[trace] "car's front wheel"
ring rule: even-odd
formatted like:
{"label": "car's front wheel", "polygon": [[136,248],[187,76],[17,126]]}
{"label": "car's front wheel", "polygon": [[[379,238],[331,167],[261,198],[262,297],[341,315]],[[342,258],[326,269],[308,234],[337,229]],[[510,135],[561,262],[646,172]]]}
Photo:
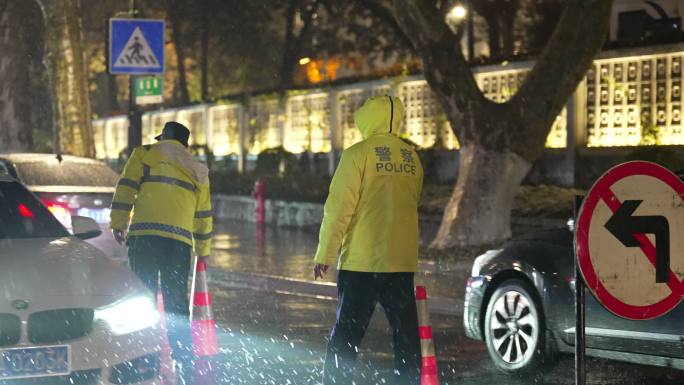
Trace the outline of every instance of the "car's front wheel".
{"label": "car's front wheel", "polygon": [[533,372],[544,364],[546,360],[545,354],[544,327],[544,320],[543,311],[532,287],[524,281],[517,279],[510,279],[498,286],[490,298],[485,315],[484,327],[486,344],[489,354],[497,368],[510,374],[523,374]]}

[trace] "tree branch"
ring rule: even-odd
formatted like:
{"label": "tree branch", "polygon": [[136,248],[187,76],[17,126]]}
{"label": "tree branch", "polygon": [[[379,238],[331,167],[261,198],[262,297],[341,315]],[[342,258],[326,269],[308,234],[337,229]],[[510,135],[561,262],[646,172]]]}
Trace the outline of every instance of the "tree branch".
{"label": "tree branch", "polygon": [[[556,28],[550,39],[517,93],[509,102],[512,113],[523,118],[523,122],[540,119],[548,123],[546,132],[542,132],[544,125],[533,125],[539,132],[530,132],[524,123],[519,128],[520,133],[526,129],[526,136],[537,141],[543,141],[553,121],[566,103],[566,96],[571,95],[589,68],[596,53],[600,50],[608,31],[610,15],[613,0],[572,0],[566,7]],[[531,145],[530,141],[521,141],[520,146],[517,150],[523,152]]]}
{"label": "tree branch", "polygon": [[295,58],[301,51],[304,42],[312,25],[313,17],[318,10],[321,0],[316,0],[311,6],[307,13],[306,13],[302,19],[303,21],[303,25],[298,37],[295,42],[293,49],[293,53],[295,54]]}
{"label": "tree branch", "polygon": [[395,15],[405,33],[413,43],[417,50],[419,46],[445,42],[448,36],[453,36],[440,12],[435,5],[434,1],[426,0],[394,0]]}
{"label": "tree branch", "polygon": [[[434,2],[427,0],[394,0],[394,6],[395,16],[399,24],[411,41],[416,51],[422,58],[424,75],[431,88],[436,94],[446,113],[454,115],[448,117],[451,122],[464,122],[472,117],[472,113],[466,116],[465,112],[476,110],[485,114],[485,109],[496,107],[482,95],[462,51],[459,39],[448,27],[443,16],[443,12],[435,7]],[[452,127],[459,140],[463,143],[480,135],[471,128],[475,125],[467,123]]]}
{"label": "tree branch", "polygon": [[367,9],[376,17],[383,22],[393,30],[403,45],[414,53],[415,49],[411,41],[403,29],[399,26],[391,8],[387,7],[375,0],[356,0],[355,2],[360,6]]}

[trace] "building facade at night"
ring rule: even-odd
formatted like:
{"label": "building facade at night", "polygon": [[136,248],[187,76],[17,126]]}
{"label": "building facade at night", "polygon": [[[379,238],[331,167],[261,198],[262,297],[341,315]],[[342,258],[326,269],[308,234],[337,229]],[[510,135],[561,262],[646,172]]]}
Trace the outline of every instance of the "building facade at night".
{"label": "building facade at night", "polygon": [[[258,154],[265,150],[282,146],[286,151],[296,154],[308,153],[328,154],[330,173],[334,168],[337,157],[341,151],[361,139],[353,124],[353,113],[368,96],[392,93],[401,98],[407,107],[402,136],[424,149],[434,148],[444,161],[444,178],[455,177],[456,167],[448,163],[457,162],[458,142],[427,83],[421,77],[408,77],[293,92],[286,98],[284,110],[280,108],[277,97],[256,96],[245,103],[203,104],[180,108],[146,112],[143,117],[143,143],[150,143],[166,121],[175,120],[187,125],[192,131],[191,144],[205,147],[217,158],[232,157],[240,170],[248,169]],[[665,146],[684,151],[684,122],[682,116],[682,66],[684,62],[684,44],[608,51],[600,54],[552,127],[547,139],[547,155],[539,162],[540,181],[574,185],[578,182],[575,168],[585,159],[621,159],[639,146]],[[475,68],[475,76],[486,97],[502,103],[513,94],[533,63],[522,62]],[[94,121],[97,158],[117,160],[127,145],[127,116],[116,116]]]}

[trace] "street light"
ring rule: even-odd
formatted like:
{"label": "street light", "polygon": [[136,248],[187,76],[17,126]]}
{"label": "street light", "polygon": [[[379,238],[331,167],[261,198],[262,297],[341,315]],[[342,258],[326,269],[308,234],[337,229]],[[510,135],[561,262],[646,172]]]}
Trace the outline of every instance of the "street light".
{"label": "street light", "polygon": [[449,11],[446,15],[446,21],[450,28],[456,33],[461,30],[463,22],[466,21],[467,45],[468,59],[472,60],[474,56],[474,28],[473,13],[470,5],[470,0],[464,0],[464,2],[457,2]]}
{"label": "street light", "polygon": [[301,65],[305,65],[311,62],[311,59],[308,57],[304,57],[299,60],[299,64]]}
{"label": "street light", "polygon": [[467,16],[468,12],[468,11],[462,4],[458,3],[449,11],[448,16],[451,19],[458,22],[462,21]]}

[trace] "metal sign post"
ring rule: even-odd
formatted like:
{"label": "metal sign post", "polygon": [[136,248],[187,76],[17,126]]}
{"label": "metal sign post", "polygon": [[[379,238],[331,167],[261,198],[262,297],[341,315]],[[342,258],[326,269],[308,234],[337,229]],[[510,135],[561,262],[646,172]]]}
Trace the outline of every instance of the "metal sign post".
{"label": "metal sign post", "polygon": [[672,172],[654,163],[639,161],[634,161],[621,164],[611,169],[599,178],[588,193],[582,205],[576,226],[575,247],[579,269],[586,285],[600,304],[616,316],[631,320],[649,320],[666,314],[681,302],[684,292],[679,280],[683,274],[681,266],[684,266],[684,238],[675,236],[684,232],[684,183]]}
{"label": "metal sign post", "polygon": [[[584,385],[586,381],[585,350],[585,287],[589,290],[603,307],[618,317],[636,321],[653,319],[668,313],[682,301],[684,290],[679,277],[684,276],[684,238],[672,235],[684,233],[684,182],[676,175],[658,164],[641,161],[632,161],[615,166],[600,177],[589,191],[576,214],[574,245],[575,249],[575,300],[576,312],[575,345],[576,360],[575,365],[576,385]],[[576,211],[580,200],[576,199]]]}
{"label": "metal sign post", "polygon": [[130,0],[130,14],[132,18],[127,19],[113,18],[109,20],[109,38],[108,61],[109,72],[113,74],[129,74],[129,118],[128,152],[142,144],[142,113],[138,110],[136,102],[136,80],[135,75],[148,74],[160,74],[164,72],[164,60],[165,26],[163,20],[135,19],[136,13],[136,0]]}
{"label": "metal sign post", "polygon": [[[586,385],[586,374],[585,323],[586,319],[585,314],[585,285],[575,257],[575,275],[574,279],[575,285],[575,311],[576,315],[575,334],[575,385]],[[584,196],[575,196],[574,208],[574,212],[575,230],[578,216]]]}

